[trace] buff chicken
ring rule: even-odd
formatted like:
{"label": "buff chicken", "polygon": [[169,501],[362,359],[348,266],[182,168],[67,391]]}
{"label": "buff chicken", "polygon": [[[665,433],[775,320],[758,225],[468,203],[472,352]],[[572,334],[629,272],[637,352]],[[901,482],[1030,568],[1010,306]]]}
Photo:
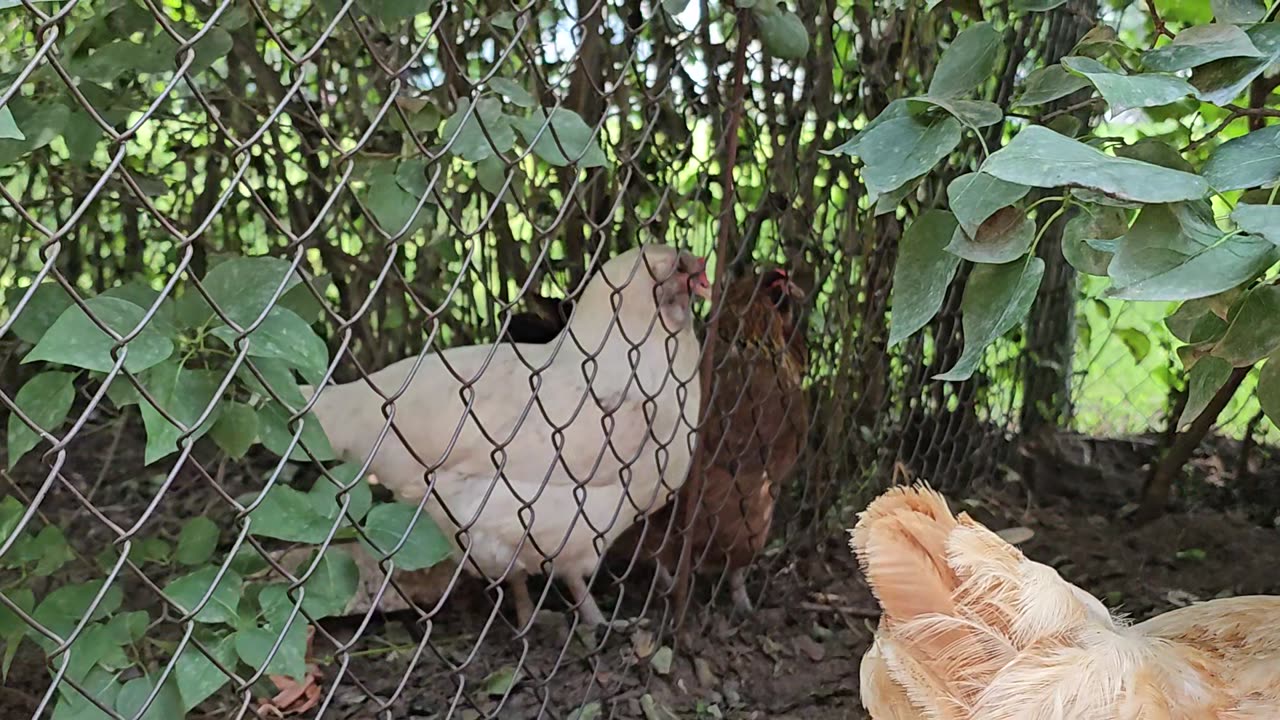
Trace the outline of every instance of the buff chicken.
{"label": "buff chicken", "polygon": [[874,720],[1258,720],[1280,718],[1280,597],[1259,596],[1218,599],[1169,612],[1133,626],[1113,617],[1098,599],[1062,579],[1054,569],[1033,561],[965,514],[954,516],[941,496],[925,487],[891,489],[863,512],[850,542],[883,611],[874,645],[862,659],[861,699]]}
{"label": "buff chicken", "polygon": [[[322,388],[313,409],[338,455],[362,462],[382,439],[370,469],[402,501],[415,502],[431,491],[426,508],[437,524],[457,539],[462,566],[491,579],[505,579],[514,599],[519,624],[526,627],[534,611],[525,577],[548,572],[568,585],[583,624],[596,626],[606,620],[590,594],[589,583],[605,550],[635,518],[651,513],[687,478],[701,393],[698,378],[700,347],[693,326],[692,297],[711,295],[704,259],[666,245],[647,245],[609,259],[584,289],[564,331],[551,343],[536,345],[506,343],[458,347],[404,359],[355,382]],[[395,428],[384,434],[386,406]]]}
{"label": "buff chicken", "polygon": [[[706,469],[698,513],[689,533],[693,566],[703,573],[728,572],[732,601],[741,611],[750,612],[751,605],[745,584],[746,571],[767,542],[779,483],[787,478],[802,448],[808,428],[808,407],[802,384],[807,365],[807,352],[800,326],[799,306],[805,297],[783,269],[743,276],[726,288],[720,301],[723,305],[713,363],[714,378],[708,414],[703,423],[699,441],[705,444]],[[671,504],[634,526],[618,543],[619,551],[640,545],[644,559],[655,561],[669,585],[681,551],[678,508],[691,501],[691,485],[685,486],[678,503]],[[570,300],[555,306],[539,298],[539,312],[514,315],[507,333],[516,342],[541,342],[553,336]]]}

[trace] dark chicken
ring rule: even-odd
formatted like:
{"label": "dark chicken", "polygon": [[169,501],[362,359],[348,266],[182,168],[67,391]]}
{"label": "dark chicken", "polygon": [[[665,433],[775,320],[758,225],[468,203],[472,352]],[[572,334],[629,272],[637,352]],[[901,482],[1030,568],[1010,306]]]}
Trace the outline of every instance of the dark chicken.
{"label": "dark chicken", "polygon": [[[706,470],[700,507],[690,532],[692,563],[701,572],[728,572],[733,602],[741,611],[752,609],[744,583],[746,571],[767,542],[779,485],[787,478],[803,446],[810,416],[802,384],[808,360],[799,313],[804,294],[782,269],[770,269],[761,274],[742,277],[725,289],[715,351],[709,413],[700,431]],[[631,528],[616,544],[622,552],[640,545],[643,559],[655,560],[668,582],[677,565],[681,546],[677,508],[691,501],[691,484],[684,485],[679,502],[668,505]],[[514,315],[507,332],[513,342],[545,342],[556,335],[572,307],[571,300],[556,302],[538,298],[545,311]]]}

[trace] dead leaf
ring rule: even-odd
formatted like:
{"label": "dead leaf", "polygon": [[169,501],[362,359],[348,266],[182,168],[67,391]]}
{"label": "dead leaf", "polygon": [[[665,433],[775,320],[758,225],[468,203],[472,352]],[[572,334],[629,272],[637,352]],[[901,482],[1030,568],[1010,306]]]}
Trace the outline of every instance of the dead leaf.
{"label": "dead leaf", "polygon": [[656,651],[650,661],[655,671],[662,675],[666,675],[670,673],[673,660],[673,652],[671,648],[667,646],[663,646]]}
{"label": "dead leaf", "polygon": [[640,702],[641,708],[646,720],[679,720],[679,718],[669,709],[658,701],[650,694],[646,694],[641,697]]}
{"label": "dead leaf", "polygon": [[[284,675],[270,675],[269,679],[279,691],[276,695],[260,702],[257,714],[265,716],[284,717],[304,714],[319,704],[323,692],[319,682],[323,677],[315,663],[307,663],[303,680],[299,681]],[[306,640],[306,657],[310,659],[312,642],[314,635],[314,627],[308,624]]]}
{"label": "dead leaf", "polygon": [[656,649],[654,635],[650,632],[646,630],[638,630],[632,634],[631,639],[632,650],[638,660],[644,660],[653,655]]}
{"label": "dead leaf", "polygon": [[794,638],[793,642],[797,649],[815,663],[820,662],[825,658],[825,647],[808,636],[801,635]]}

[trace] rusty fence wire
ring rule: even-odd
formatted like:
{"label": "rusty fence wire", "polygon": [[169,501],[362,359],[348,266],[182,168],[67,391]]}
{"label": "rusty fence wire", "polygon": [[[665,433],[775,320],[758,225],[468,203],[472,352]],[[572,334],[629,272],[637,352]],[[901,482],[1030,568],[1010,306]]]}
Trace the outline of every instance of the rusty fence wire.
{"label": "rusty fence wire", "polygon": [[[779,59],[775,45],[750,39],[751,14],[704,2],[420,3],[393,1],[53,2],[0,2],[0,402],[8,421],[0,499],[0,661],[19,716],[94,717],[654,717],[678,695],[671,665],[677,632],[774,607],[839,601],[821,592],[824,557],[846,557],[841,530],[872,489],[910,477],[957,489],[1000,477],[1024,419],[1024,337],[996,346],[972,382],[932,382],[963,350],[958,293],[952,291],[928,331],[889,348],[887,320],[900,217],[869,207],[850,159],[820,154],[884,107],[895,75],[873,48],[893,46],[915,18],[807,0],[794,5],[812,44],[800,59]],[[1160,431],[1171,393],[1146,385],[1171,355],[1147,330],[1068,283],[1056,290],[1087,324],[1070,327],[1076,354],[1062,427],[1096,436]],[[926,43],[900,62],[929,68],[937,52]],[[938,196],[946,174],[911,189],[921,199]],[[1018,30],[1033,49],[1050,26]],[[699,301],[702,272],[715,302]]]}

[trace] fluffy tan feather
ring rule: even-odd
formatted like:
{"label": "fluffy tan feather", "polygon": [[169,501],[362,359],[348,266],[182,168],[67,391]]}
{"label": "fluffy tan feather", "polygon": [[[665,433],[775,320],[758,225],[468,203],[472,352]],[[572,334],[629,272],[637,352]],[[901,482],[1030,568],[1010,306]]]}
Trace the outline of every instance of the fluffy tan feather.
{"label": "fluffy tan feather", "polygon": [[894,488],[868,507],[853,532],[851,544],[884,611],[874,647],[864,656],[861,670],[862,700],[874,720],[1253,720],[1280,718],[1280,598],[1261,596],[1217,600],[1181,609],[1131,627],[1115,618],[1096,599],[1062,579],[1053,569],[1035,562],[966,515],[953,516],[940,495],[925,487]]}

